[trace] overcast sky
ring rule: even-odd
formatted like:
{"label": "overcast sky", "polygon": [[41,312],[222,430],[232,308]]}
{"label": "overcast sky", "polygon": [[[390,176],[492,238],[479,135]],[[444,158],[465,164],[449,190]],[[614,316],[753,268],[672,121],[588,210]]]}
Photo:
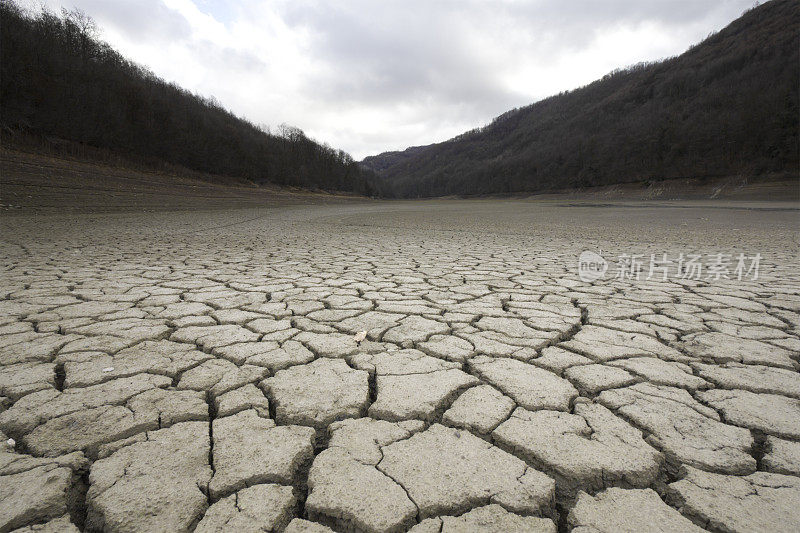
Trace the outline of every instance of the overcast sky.
{"label": "overcast sky", "polygon": [[751,0],[335,0],[44,0],[54,9],[78,7],[97,21],[102,38],[131,59],[150,68],[153,72],[194,92],[217,98],[225,107],[255,123],[296,125],[316,140],[350,152],[357,159],[380,152],[445,140],[466,130],[486,124],[502,112],[587,83],[621,66],[676,55],[734,19],[755,3]]}

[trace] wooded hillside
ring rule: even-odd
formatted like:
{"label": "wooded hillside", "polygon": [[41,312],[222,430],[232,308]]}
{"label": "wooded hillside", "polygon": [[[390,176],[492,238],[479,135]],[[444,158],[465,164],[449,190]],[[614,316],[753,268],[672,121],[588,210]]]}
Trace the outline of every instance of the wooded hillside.
{"label": "wooded hillside", "polygon": [[800,70],[800,2],[796,0],[773,0],[754,9],[678,57],[618,70],[583,88],[553,96],[529,106],[504,113],[486,127],[467,132],[447,142],[369,157],[362,162],[363,167],[378,171],[390,183],[396,195],[403,197],[521,192],[679,178],[699,178],[726,176],[761,176],[773,173],[799,175],[798,139]]}
{"label": "wooded hillside", "polygon": [[276,135],[264,131],[224,109],[214,100],[193,94],[156,76],[146,69],[128,60],[96,37],[93,20],[76,11],[55,14],[47,11],[28,13],[9,0],[0,0],[0,122],[6,143],[18,137],[38,139],[43,143],[64,140],[121,154],[128,160],[148,164],[164,163],[215,176],[222,181],[227,177],[294,186],[374,194],[372,172],[361,168],[347,153],[321,145],[305,136],[301,130],[284,125]]}

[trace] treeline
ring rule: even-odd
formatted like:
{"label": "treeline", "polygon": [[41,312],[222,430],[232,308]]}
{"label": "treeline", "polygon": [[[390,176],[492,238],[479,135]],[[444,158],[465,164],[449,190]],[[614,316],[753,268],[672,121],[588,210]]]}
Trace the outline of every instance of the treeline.
{"label": "treeline", "polygon": [[282,126],[275,136],[223,109],[215,100],[198,96],[159,78],[146,69],[128,60],[97,38],[93,21],[78,11],[28,13],[10,0],[0,0],[0,122],[6,138],[57,138],[123,154],[129,161],[159,161],[217,177],[224,181],[226,177],[291,186],[353,192],[369,195],[376,194],[374,173],[362,168],[345,152],[320,145],[294,127]]}
{"label": "treeline", "polygon": [[468,132],[447,142],[369,157],[362,165],[379,172],[393,185],[395,195],[404,197],[523,192],[667,179],[784,173],[800,176],[798,90],[800,83],[800,2],[796,0],[774,0],[749,11],[722,30],[680,56],[656,63],[645,63],[614,72],[589,85],[501,115],[488,126]]}

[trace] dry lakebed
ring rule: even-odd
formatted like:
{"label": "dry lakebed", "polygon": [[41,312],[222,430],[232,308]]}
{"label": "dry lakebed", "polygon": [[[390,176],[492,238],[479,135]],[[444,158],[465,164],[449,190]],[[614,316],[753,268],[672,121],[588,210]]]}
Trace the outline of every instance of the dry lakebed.
{"label": "dry lakebed", "polygon": [[0,531],[101,531],[451,532],[800,531],[800,213],[796,204],[731,202],[585,203],[551,199],[452,200],[396,202],[354,201],[277,207],[119,212],[7,213],[0,216],[2,267],[0,299]]}

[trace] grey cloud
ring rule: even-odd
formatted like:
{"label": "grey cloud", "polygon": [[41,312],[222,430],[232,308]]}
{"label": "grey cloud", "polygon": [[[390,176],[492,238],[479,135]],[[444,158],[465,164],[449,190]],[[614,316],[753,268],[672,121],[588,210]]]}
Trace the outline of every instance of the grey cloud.
{"label": "grey cloud", "polygon": [[139,41],[149,41],[172,42],[188,38],[191,34],[191,28],[183,16],[165,6],[161,0],[73,0],[73,4],[96,20],[102,29],[112,26],[123,33],[132,40]]}
{"label": "grey cloud", "polygon": [[286,20],[309,30],[313,37],[312,54],[330,68],[308,83],[320,96],[342,103],[378,106],[401,102],[426,108],[458,105],[471,116],[482,115],[488,112],[500,112],[524,96],[504,86],[493,71],[495,67],[469,50],[469,28],[464,29],[465,17],[450,12],[452,5],[431,3],[424,6],[425,13],[406,4],[381,4],[378,10],[372,4],[346,3],[344,7],[330,4],[309,6],[294,3],[286,15]]}
{"label": "grey cloud", "polygon": [[[213,67],[211,70],[222,69],[252,73],[265,70],[267,66],[267,61],[250,52],[235,49],[228,47],[221,47],[209,41],[202,40],[192,45],[198,57],[203,57],[206,62]],[[231,81],[235,84],[235,79]]]}
{"label": "grey cloud", "polygon": [[[522,2],[450,1],[435,2],[415,0],[380,2],[358,0],[347,2],[294,1],[285,6],[284,20],[312,34],[311,54],[328,67],[308,84],[322,98],[365,105],[386,105],[403,101],[410,104],[437,102],[443,105],[460,104],[473,111],[473,117],[528,103],[522,90],[505,87],[499,78],[500,71],[516,62],[535,61],[545,65],[560,56],[589,46],[597,30],[654,21],[668,27],[675,27],[712,16],[721,11],[741,10],[750,5],[750,0],[707,1],[697,0],[612,0],[601,2],[591,0]],[[475,37],[497,45],[507,56],[504,64],[488,61],[474,53]],[[506,38],[512,31],[530,39],[529,45],[515,50]],[[729,14],[721,16],[720,25],[729,22]]]}

